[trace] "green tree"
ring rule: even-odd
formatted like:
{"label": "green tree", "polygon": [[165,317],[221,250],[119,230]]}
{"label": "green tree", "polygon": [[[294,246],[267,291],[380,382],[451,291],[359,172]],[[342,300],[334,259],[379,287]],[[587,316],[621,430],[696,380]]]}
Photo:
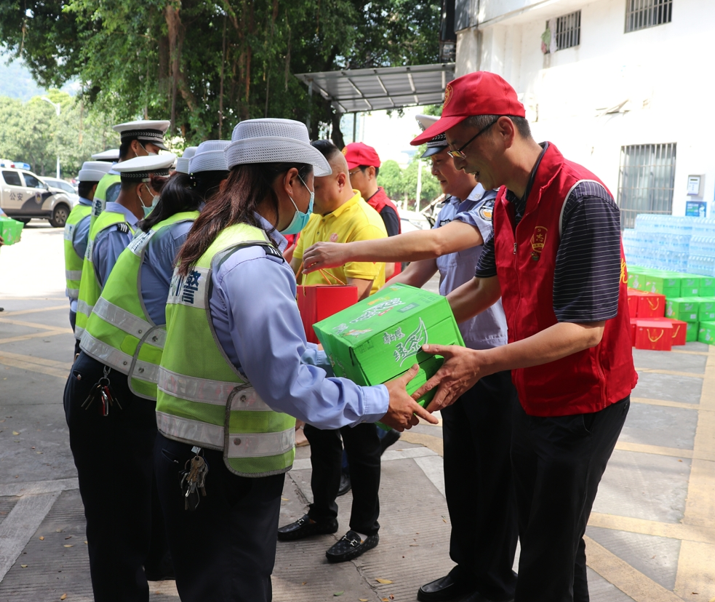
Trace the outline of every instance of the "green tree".
{"label": "green tree", "polygon": [[404,188],[402,178],[402,170],[397,162],[393,160],[387,160],[381,165],[377,180],[379,186],[382,186],[389,197],[393,199],[402,199],[404,196]]}
{"label": "green tree", "polygon": [[431,173],[430,169],[427,164],[419,159],[414,159],[404,171],[402,180],[404,189],[408,199],[411,201],[416,201],[418,169],[422,169],[422,187],[419,201],[415,203],[415,210],[419,210],[424,206],[442,194],[442,191],[438,181]]}
{"label": "green tree", "polygon": [[343,143],[338,125],[340,117],[333,106],[318,93],[309,98],[306,87],[290,74],[294,73],[433,62],[438,56],[439,0],[159,0],[0,0],[0,46],[24,59],[39,84],[58,87],[74,77],[80,84],[83,103],[114,111],[118,121],[140,117],[172,119],[171,135],[181,135],[189,145],[214,137],[228,138],[232,127],[242,119],[267,116],[293,118],[304,122],[311,115],[312,137],[316,139],[319,130],[332,129],[332,138],[341,147]]}

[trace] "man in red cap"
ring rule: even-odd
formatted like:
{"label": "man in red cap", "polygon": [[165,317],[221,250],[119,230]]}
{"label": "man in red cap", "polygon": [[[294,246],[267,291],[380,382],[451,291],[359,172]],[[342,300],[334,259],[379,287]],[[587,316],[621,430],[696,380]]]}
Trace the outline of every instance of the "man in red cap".
{"label": "man in red cap", "polygon": [[[361,193],[362,198],[378,212],[382,218],[389,238],[401,233],[400,219],[397,208],[387,195],[382,187],[378,187],[377,180],[381,163],[379,156],[374,148],[363,143],[349,143],[342,151],[348,164],[350,180],[353,187]],[[385,267],[385,276],[386,280],[401,272],[401,263],[387,263]]]}
{"label": "man in red cap", "polygon": [[448,296],[458,322],[484,311],[501,297],[508,325],[509,344],[485,350],[425,345],[425,351],[445,356],[445,364],[416,395],[440,385],[429,411],[448,406],[483,376],[510,369],[520,403],[514,405],[511,453],[518,509],[521,552],[515,602],[585,602],[589,600],[583,536],[600,480],[624,423],[637,377],[633,364],[627,304],[625,262],[621,247],[619,210],[606,186],[587,169],[565,159],[552,143],[537,144],[531,136],[524,109],[512,87],[498,75],[480,71],[456,79],[447,86],[442,118],[411,142],[416,146],[445,131],[455,166],[475,175],[486,189],[501,187],[493,210],[494,236],[485,245],[473,279]]}

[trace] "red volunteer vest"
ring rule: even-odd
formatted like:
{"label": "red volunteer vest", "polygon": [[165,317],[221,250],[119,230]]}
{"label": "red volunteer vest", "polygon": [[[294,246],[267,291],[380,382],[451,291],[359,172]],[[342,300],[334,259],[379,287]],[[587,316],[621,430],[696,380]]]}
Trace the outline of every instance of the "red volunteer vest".
{"label": "red volunteer vest", "polygon": [[[401,233],[401,225],[399,216],[399,212],[396,206],[386,194],[383,187],[378,187],[377,192],[366,202],[380,214],[385,207],[390,207],[395,213],[398,219],[399,233]],[[401,273],[401,263],[396,261],[394,272],[390,279]]]}
{"label": "red volunteer vest", "polygon": [[[496,261],[510,343],[525,339],[557,323],[553,308],[554,268],[559,247],[562,208],[571,191],[582,180],[592,180],[608,189],[596,176],[581,166],[565,159],[553,144],[549,144],[539,166],[527,202],[524,216],[514,231],[514,206],[505,199],[506,188],[502,187],[496,200],[493,217]],[[603,336],[599,345],[547,364],[512,371],[512,378],[526,414],[536,416],[557,416],[596,412],[628,396],[637,383],[637,374],[633,365],[627,297],[627,278],[624,255],[621,247],[621,276],[617,316],[606,321]]]}

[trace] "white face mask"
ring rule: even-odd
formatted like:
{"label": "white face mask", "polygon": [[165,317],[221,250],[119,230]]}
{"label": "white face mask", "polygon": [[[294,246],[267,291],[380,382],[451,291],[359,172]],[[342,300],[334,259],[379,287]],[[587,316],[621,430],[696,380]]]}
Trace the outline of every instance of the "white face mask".
{"label": "white face mask", "polygon": [[144,150],[148,157],[149,156],[157,156],[157,153],[155,152],[149,152],[141,142],[139,142],[139,144],[143,150]]}

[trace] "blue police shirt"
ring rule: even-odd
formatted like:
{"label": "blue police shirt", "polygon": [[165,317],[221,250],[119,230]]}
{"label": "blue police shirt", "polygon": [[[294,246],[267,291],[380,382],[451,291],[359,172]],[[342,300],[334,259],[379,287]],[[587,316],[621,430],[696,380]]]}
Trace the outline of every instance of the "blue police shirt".
{"label": "blue police shirt", "polygon": [[155,324],[162,325],[166,324],[165,309],[177,254],[179,249],[184,243],[193,224],[193,221],[175,223],[162,229],[151,238],[147,246],[141,269],[141,297],[148,315]]}
{"label": "blue police shirt", "polygon": [[[118,229],[119,225],[115,224],[101,231],[94,241],[92,261],[100,287],[103,288],[119,256],[132,240],[133,235],[131,231],[125,234]],[[116,202],[111,202],[106,205],[105,211],[123,214],[131,227],[136,231],[139,219],[128,209]]]}
{"label": "blue police shirt", "polygon": [[[273,256],[260,246],[250,246],[234,252],[212,274],[212,291],[209,299],[210,315],[219,343],[227,357],[247,378],[263,400],[274,410],[284,412],[321,429],[335,429],[348,425],[378,421],[388,410],[389,396],[385,385],[362,387],[345,378],[330,377],[330,366],[326,355],[313,344],[307,343],[296,302],[296,280],[292,269],[282,258]],[[274,230],[269,235],[282,252],[286,246],[286,239]],[[272,229],[270,223],[258,216],[267,233]]]}
{"label": "blue police shirt", "polygon": [[[434,227],[437,228],[455,220],[461,221],[478,229],[485,242],[493,236],[492,214],[497,191],[493,190],[485,192],[481,185],[477,184],[465,201],[451,196],[439,213]],[[486,349],[506,344],[508,340],[506,319],[500,298],[493,306],[471,319],[458,325],[466,346],[473,349]],[[483,244],[464,250],[439,257],[436,261],[440,276],[440,293],[445,296],[463,284],[472,280],[483,249]]]}

